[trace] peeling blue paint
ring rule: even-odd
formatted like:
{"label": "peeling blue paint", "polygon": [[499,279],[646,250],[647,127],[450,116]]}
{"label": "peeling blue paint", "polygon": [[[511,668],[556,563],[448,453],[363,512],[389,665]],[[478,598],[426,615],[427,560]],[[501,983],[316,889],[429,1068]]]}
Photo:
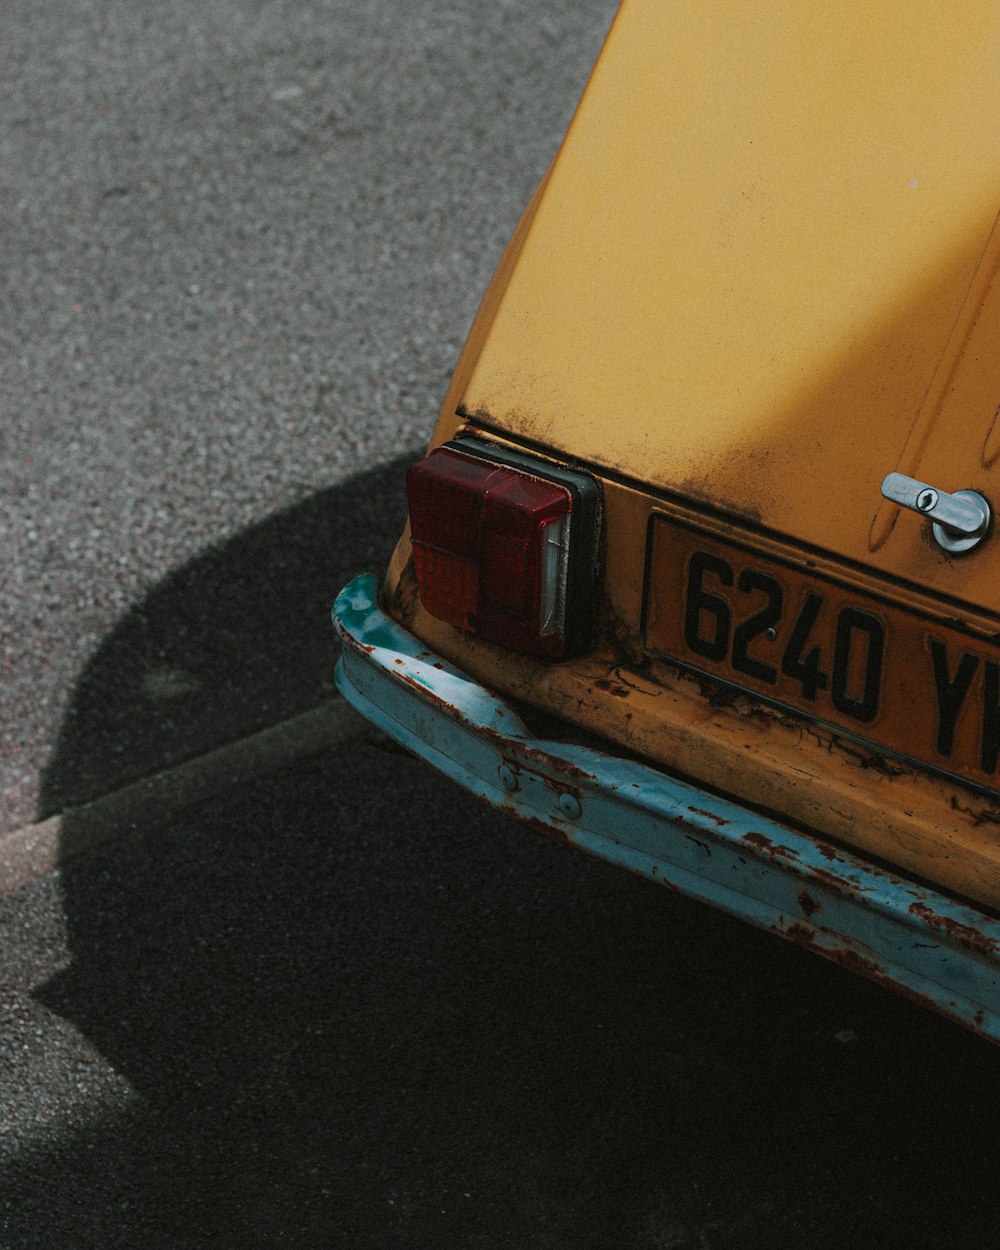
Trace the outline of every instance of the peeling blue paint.
{"label": "peeling blue paint", "polygon": [[[423,644],[378,609],[374,576],[358,578],[339,595],[333,614],[344,645],[336,679],[345,698],[386,733],[491,804],[582,849],[779,934],[873,980],[884,983],[1000,1042],[1000,921],[937,892],[888,873],[848,851],[792,829],[646,765],[588,748],[534,738],[515,711],[448,663],[428,652]],[[501,770],[517,781],[513,791],[503,784]]]}

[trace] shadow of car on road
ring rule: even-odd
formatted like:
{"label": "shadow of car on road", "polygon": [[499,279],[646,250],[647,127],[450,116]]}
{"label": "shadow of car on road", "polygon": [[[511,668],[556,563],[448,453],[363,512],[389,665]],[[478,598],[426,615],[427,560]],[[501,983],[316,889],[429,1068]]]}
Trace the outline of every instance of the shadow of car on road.
{"label": "shadow of car on road", "polygon": [[161,827],[74,856],[75,804],[312,705],[327,692],[333,645],[327,616],[332,595],[355,571],[383,564],[401,523],[401,462],[325,492],[243,534],[173,576],[120,623],[84,675],[45,783],[45,811],[68,810],[61,881],[72,964],[36,993],[47,1009],[72,1022],[127,1082],[133,1096],[73,1129],[62,1146],[9,1168],[0,1186],[11,1205],[10,1245],[379,1247],[832,1247],[952,1238],[951,1244],[992,1244],[997,1053],[974,1037],[763,934],[511,825],[408,757],[385,752],[374,737],[250,782]]}

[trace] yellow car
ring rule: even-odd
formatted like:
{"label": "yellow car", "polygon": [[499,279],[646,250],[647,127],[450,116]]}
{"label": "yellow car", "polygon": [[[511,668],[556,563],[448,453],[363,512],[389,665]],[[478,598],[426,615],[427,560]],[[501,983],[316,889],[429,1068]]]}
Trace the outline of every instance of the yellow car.
{"label": "yellow car", "polygon": [[1000,546],[990,512],[1000,494],[1000,10],[992,0],[915,7],[909,0],[793,6],[768,0],[700,4],[624,0],[563,145],[504,253],[457,365],[428,454],[408,474],[410,520],[382,584],[369,575],[344,589],[334,610],[344,646],[337,676],[343,694],[386,732],[498,807],[546,832],[770,929],[1000,1040]]}

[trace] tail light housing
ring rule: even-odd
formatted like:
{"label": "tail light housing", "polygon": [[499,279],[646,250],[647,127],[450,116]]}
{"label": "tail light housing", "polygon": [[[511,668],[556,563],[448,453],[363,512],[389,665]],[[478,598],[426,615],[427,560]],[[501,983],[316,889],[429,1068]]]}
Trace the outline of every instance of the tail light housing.
{"label": "tail light housing", "polygon": [[420,598],[430,615],[521,653],[560,658],[592,647],[596,603],[599,502],[599,487],[591,476],[466,436],[445,444],[409,469],[407,484],[415,570]]}

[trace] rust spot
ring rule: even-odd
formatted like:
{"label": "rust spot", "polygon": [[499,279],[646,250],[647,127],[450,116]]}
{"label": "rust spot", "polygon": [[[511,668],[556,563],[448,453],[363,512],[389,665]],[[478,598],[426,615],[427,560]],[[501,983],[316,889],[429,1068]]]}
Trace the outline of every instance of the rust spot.
{"label": "rust spot", "polygon": [[840,858],[835,849],[828,845],[820,842],[816,844],[817,849],[820,854],[829,861],[836,862]]}
{"label": "rust spot", "polygon": [[814,868],[809,870],[810,875],[813,880],[828,887],[838,893],[855,896],[862,902],[866,901],[857,883],[849,878],[841,877],[820,868]]}
{"label": "rust spot", "polygon": [[[800,871],[806,872],[813,881],[824,886],[841,895],[852,895],[860,901],[865,902],[864,894],[856,882],[837,875],[824,869],[803,865]],[[768,855],[772,861],[783,860],[790,862],[798,862],[798,855],[794,850],[778,845],[765,835],[758,832],[751,832],[743,836],[743,841]],[[829,848],[817,843],[818,848],[828,860],[834,861],[840,858]]]}
{"label": "rust spot", "polygon": [[860,955],[854,950],[844,947],[829,948],[817,942],[815,932],[805,924],[796,922],[785,928],[779,925],[773,926],[773,931],[787,938],[802,948],[813,952],[848,970],[891,990],[923,1007],[970,1026],[970,1022],[958,1015],[945,1009],[931,998],[897,982],[877,963]]}
{"label": "rust spot", "polygon": [[545,787],[558,796],[568,793],[579,800],[579,790],[575,787],[564,782],[547,777],[542,778]]}
{"label": "rust spot", "polygon": [[735,707],[741,696],[736,691],[724,686],[720,686],[708,679],[704,679],[699,675],[695,675],[697,684],[700,692],[712,709],[717,711]]}
{"label": "rust spot", "polygon": [[770,852],[774,846],[773,842],[769,838],[762,834],[755,832],[751,832],[744,835],[743,840],[751,845],[763,850]]}
{"label": "rust spot", "polygon": [[[649,673],[650,663],[649,657],[641,656],[638,663],[631,660],[628,667],[620,663],[610,671],[620,683],[630,690],[651,697],[660,697],[663,692],[662,685]],[[628,632],[629,626],[623,626]]]}
{"label": "rust spot", "polygon": [[414,678],[411,674],[405,672],[400,676],[404,684],[416,692],[424,699],[431,698],[454,714],[456,718],[460,723],[464,723],[464,719],[453,707],[442,700],[425,686]]}
{"label": "rust spot", "polygon": [[812,916],[816,912],[821,910],[821,904],[816,901],[807,891],[803,890],[798,895],[798,900],[803,912],[807,918]]}
{"label": "rust spot", "polygon": [[977,828],[984,824],[1000,825],[1000,812],[990,808],[986,808],[976,811],[959,803],[956,795],[951,795],[950,800],[950,805],[953,810],[971,818],[973,828]]}
{"label": "rust spot", "polygon": [[552,419],[522,408],[509,409],[499,414],[494,414],[482,407],[473,410],[464,404],[458,404],[455,414],[472,425],[482,427],[495,438],[509,440],[513,437],[519,443],[528,445],[547,453],[551,457],[551,432]]}
{"label": "rust spot", "polygon": [[421,605],[417,588],[415,571],[412,560],[408,560],[394,589],[390,611],[391,615],[403,625],[411,625]]}
{"label": "rust spot", "polygon": [[933,928],[953,939],[957,945],[973,952],[988,956],[996,956],[998,952],[998,945],[996,941],[972,926],[966,925],[950,917],[939,915],[924,903],[914,902],[908,909],[911,914],[920,918]]}
{"label": "rust spot", "polygon": [[685,498],[701,502],[713,509],[722,508],[757,524],[761,524],[763,520],[762,510],[742,504],[738,505],[723,500],[719,494],[718,483],[714,480],[710,483],[705,479],[691,476],[677,487],[678,493]]}
{"label": "rust spot", "polygon": [[764,834],[757,832],[749,832],[743,836],[742,841],[764,852],[772,859],[780,859],[794,860],[798,858],[797,852],[789,848],[779,846]]}
{"label": "rust spot", "polygon": [[593,780],[590,774],[571,762],[554,757],[540,748],[534,747],[526,747],[515,744],[516,752],[525,759],[536,763],[565,777],[570,777],[582,783],[589,782]]}
{"label": "rust spot", "polygon": [[608,679],[599,679],[594,682],[595,688],[602,690],[618,698],[628,698],[630,694],[630,690],[625,686]]}
{"label": "rust spot", "polygon": [[699,808],[695,806],[689,806],[688,810],[693,813],[700,815],[712,821],[719,826],[724,826],[730,823],[727,819],[722,818],[711,812]]}
{"label": "rust spot", "polygon": [[900,762],[893,763],[875,751],[867,749],[860,744],[846,741],[835,734],[829,735],[817,726],[806,723],[802,727],[807,735],[822,749],[833,755],[839,755],[852,762],[862,770],[871,770],[891,780],[903,776],[915,776],[914,769]]}
{"label": "rust spot", "polygon": [[[814,952],[844,968],[866,978],[900,991],[905,992],[905,987],[900,986],[888,976],[882,967],[874,961],[863,957],[849,947],[827,947],[817,942],[815,932],[807,926],[796,922],[784,929],[778,928],[777,931],[802,948]],[[937,1006],[923,996],[914,995],[927,1005]]]}
{"label": "rust spot", "polygon": [[520,823],[546,838],[561,844],[571,844],[571,839],[566,831],[549,825],[536,817],[523,814],[514,808],[505,807],[501,810],[514,817]]}

